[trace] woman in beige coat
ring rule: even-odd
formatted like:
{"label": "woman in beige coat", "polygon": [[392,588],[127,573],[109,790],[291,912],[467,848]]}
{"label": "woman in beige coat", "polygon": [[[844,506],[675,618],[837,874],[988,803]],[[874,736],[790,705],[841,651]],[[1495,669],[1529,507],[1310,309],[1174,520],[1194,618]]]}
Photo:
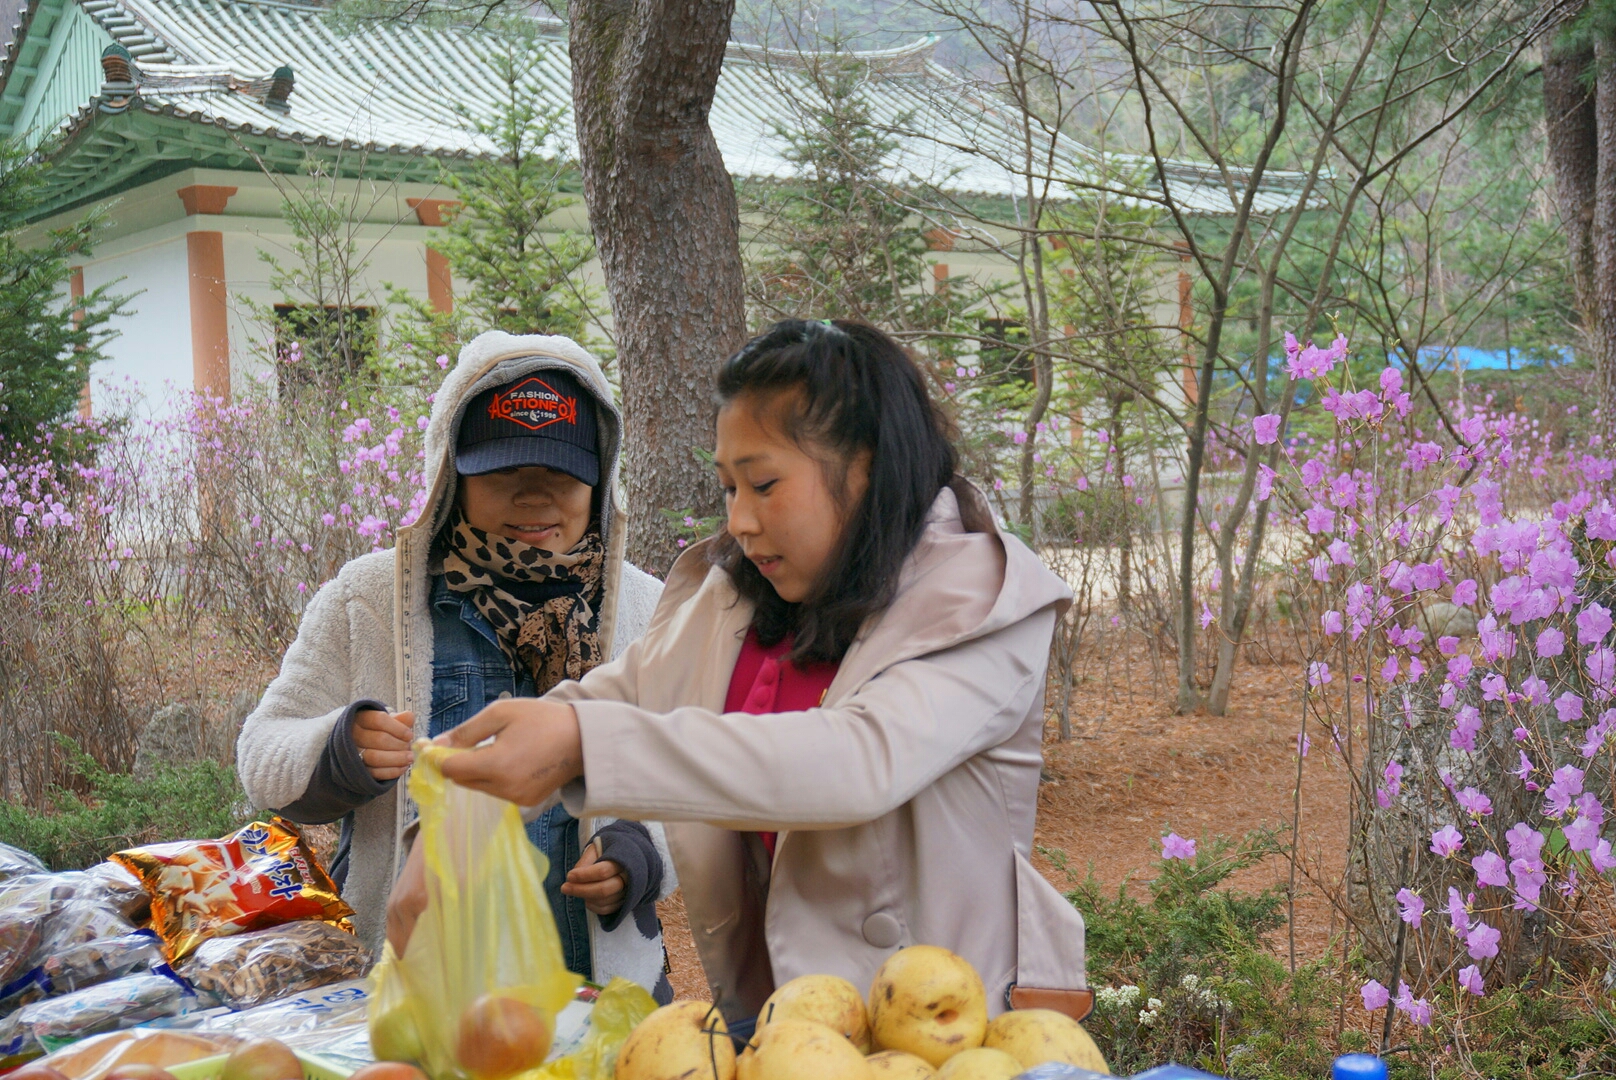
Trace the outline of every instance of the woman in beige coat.
{"label": "woman in beige coat", "polygon": [[[730,1030],[745,1029],[775,985],[805,973],[832,973],[865,987],[890,952],[916,942],[946,946],[969,959],[983,976],[993,1013],[1010,1005],[1055,1007],[1077,1017],[1087,1012],[1082,918],[1029,863],[1039,780],[1047,655],[1053,628],[1070,592],[1021,541],[996,529],[980,494],[957,476],[948,426],[912,360],[887,336],[866,326],[791,320],[756,338],[722,368],[715,462],[728,509],[727,531],[691,548],[675,564],[647,633],[618,659],[536,700],[497,702],[441,740],[457,746],[496,742],[446,761],[445,773],[462,783],[530,806],[561,796],[571,813],[664,821],[698,952]],[[421,899],[416,873],[408,869],[395,894],[389,934],[405,941]]]}

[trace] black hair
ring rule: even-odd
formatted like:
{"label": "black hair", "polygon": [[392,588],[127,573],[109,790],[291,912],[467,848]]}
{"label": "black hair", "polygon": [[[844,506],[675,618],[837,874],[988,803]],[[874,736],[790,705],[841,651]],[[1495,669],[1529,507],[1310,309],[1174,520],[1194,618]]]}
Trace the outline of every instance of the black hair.
{"label": "black hair", "polygon": [[928,392],[926,377],[899,343],[876,328],[851,321],[823,322],[791,319],[776,323],[723,363],[716,383],[721,406],[748,395],[774,406],[785,434],[800,446],[824,449],[842,464],[828,476],[838,496],[849,466],[862,451],[869,455],[869,483],[859,505],[851,507],[843,533],[812,593],[800,603],[785,602],[727,532],[720,534],[711,559],[728,573],[739,594],[755,605],[753,625],[765,647],[795,635],[790,659],[797,662],[840,661],[868,618],[884,610],[895,596],[902,566],[920,538],[928,512],[941,489],[954,483],[957,466],[951,423]]}

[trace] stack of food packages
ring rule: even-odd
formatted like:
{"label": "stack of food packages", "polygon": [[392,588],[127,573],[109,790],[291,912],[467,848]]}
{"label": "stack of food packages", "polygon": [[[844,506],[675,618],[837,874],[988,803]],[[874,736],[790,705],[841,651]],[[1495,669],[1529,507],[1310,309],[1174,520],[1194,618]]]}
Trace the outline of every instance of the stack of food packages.
{"label": "stack of food packages", "polygon": [[351,912],[307,843],[290,824],[274,818],[250,824],[222,839],[166,843],[123,851],[86,870],[52,873],[29,853],[0,844],[0,1069],[49,1054],[52,1067],[72,1080],[98,1080],[121,1062],[171,1065],[228,1051],[244,1037],[269,1027],[274,1033],[319,1031],[328,1039],[342,1026],[364,1043],[364,978],[372,958],[352,932]]}

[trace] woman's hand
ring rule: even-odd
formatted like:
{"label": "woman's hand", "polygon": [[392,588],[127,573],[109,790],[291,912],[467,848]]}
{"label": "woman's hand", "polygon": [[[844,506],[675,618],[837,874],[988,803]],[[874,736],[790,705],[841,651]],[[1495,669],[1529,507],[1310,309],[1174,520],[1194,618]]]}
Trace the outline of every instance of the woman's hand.
{"label": "woman's hand", "polygon": [[626,895],[627,883],[620,866],[615,861],[599,859],[599,844],[592,842],[583,852],[581,857],[560,888],[563,894],[582,899],[590,912],[603,917],[612,915],[621,907]]}
{"label": "woman's hand", "polygon": [[388,901],[386,927],[388,941],[392,944],[395,955],[402,958],[417,921],[425,909],[428,900],[424,867],[424,845],[418,838],[412,846],[404,868],[394,885]]}
{"label": "woman's hand", "polygon": [[[472,750],[444,758],[442,775],[458,784],[525,806],[539,806],[566,783],[584,774],[581,739],[576,713],[571,706],[529,698],[509,698],[492,703],[464,723],[434,740],[438,744]],[[492,737],[493,744],[482,747],[477,745]]]}
{"label": "woman's hand", "polygon": [[404,712],[394,715],[383,711],[366,709],[357,712],[352,723],[352,738],[359,751],[360,760],[376,782],[388,782],[401,776],[414,761],[410,747],[413,736],[414,713]]}

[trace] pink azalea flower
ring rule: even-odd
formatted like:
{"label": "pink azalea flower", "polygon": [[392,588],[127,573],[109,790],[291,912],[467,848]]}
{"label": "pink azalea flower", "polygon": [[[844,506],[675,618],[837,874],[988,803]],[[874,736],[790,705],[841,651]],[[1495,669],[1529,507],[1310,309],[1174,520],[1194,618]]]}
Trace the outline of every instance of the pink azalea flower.
{"label": "pink azalea flower", "polygon": [[1610,610],[1597,603],[1588,603],[1575,618],[1578,629],[1578,643],[1583,644],[1595,644],[1601,642],[1608,634],[1613,626]]}
{"label": "pink azalea flower", "polygon": [[1252,423],[1254,438],[1259,445],[1270,445],[1277,441],[1281,419],[1277,414],[1265,414],[1254,417]]}
{"label": "pink azalea flower", "polygon": [[1464,845],[1463,836],[1451,825],[1446,825],[1433,832],[1431,838],[1430,850],[1441,858],[1449,858],[1462,849]]}
{"label": "pink azalea flower", "polygon": [[1599,839],[1599,826],[1586,818],[1580,817],[1563,827],[1563,833],[1571,850],[1579,852],[1592,850]]}
{"label": "pink azalea flower", "polygon": [[1503,858],[1495,852],[1486,851],[1473,860],[1472,865],[1476,873],[1478,883],[1483,886],[1504,887],[1508,884],[1508,868]]}
{"label": "pink azalea flower", "polygon": [[1479,920],[1471,928],[1466,935],[1466,946],[1469,956],[1476,960],[1494,957],[1498,954],[1501,931]]}
{"label": "pink azalea flower", "polygon": [[1386,1007],[1390,1001],[1390,991],[1377,980],[1370,980],[1361,987],[1361,994],[1365,1011],[1375,1011]]}
{"label": "pink azalea flower", "polygon": [[1568,690],[1555,700],[1554,704],[1558,718],[1563,722],[1569,722],[1583,718],[1584,713],[1584,702],[1582,698]]}
{"label": "pink azalea flower", "polygon": [[1179,859],[1188,861],[1194,859],[1196,855],[1196,840],[1186,839],[1175,833],[1170,833],[1162,840],[1163,848],[1162,856],[1163,860]]}
{"label": "pink azalea flower", "polygon": [[1551,627],[1545,629],[1539,633],[1536,639],[1535,648],[1537,655],[1542,658],[1550,658],[1562,655],[1564,644],[1564,634],[1559,630]]}
{"label": "pink azalea flower", "polygon": [[1475,818],[1492,815],[1493,808],[1489,797],[1474,787],[1466,787],[1456,795],[1457,802],[1461,809]]}
{"label": "pink azalea flower", "polygon": [[1616,857],[1613,857],[1611,843],[1605,839],[1599,839],[1590,853],[1590,860],[1595,872],[1601,874],[1607,873],[1612,869],[1616,869]]}
{"label": "pink azalea flower", "polygon": [[1478,593],[1478,586],[1476,581],[1472,579],[1464,579],[1455,586],[1452,592],[1452,602],[1460,606],[1469,606],[1476,601]]}
{"label": "pink azalea flower", "polygon": [[1343,618],[1341,612],[1332,609],[1325,612],[1321,617],[1322,632],[1327,635],[1340,634],[1344,628]]}
{"label": "pink azalea flower", "polygon": [[1484,996],[1485,991],[1482,977],[1478,966],[1473,964],[1461,970],[1458,977],[1459,984],[1461,988],[1475,996]]}
{"label": "pink azalea flower", "polygon": [[1400,907],[1399,913],[1402,920],[1416,929],[1420,927],[1426,905],[1422,898],[1407,888],[1403,888],[1396,894],[1396,899]]}

